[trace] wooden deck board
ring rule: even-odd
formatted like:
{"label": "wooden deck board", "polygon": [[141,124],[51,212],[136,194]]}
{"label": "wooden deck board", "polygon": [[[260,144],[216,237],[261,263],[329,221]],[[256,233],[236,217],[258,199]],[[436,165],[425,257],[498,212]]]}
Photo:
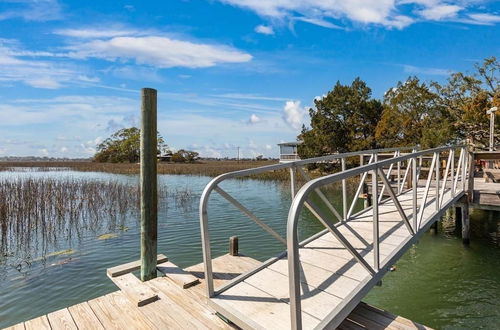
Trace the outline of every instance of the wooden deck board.
{"label": "wooden deck board", "polygon": [[87,302],[84,302],[79,304],[68,307],[68,309],[75,323],[79,329],[104,329],[101,323]]}
{"label": "wooden deck board", "polygon": [[43,315],[43,316],[38,317],[25,322],[24,325],[26,330],[46,330],[44,329],[50,330],[51,328],[47,316]]}
{"label": "wooden deck board", "polygon": [[68,329],[66,330],[74,329],[78,329],[68,309],[66,308],[59,310],[48,314],[47,316],[50,324],[50,326],[53,330]]}
{"label": "wooden deck board", "polygon": [[[350,297],[360,297],[357,293],[363,291],[368,284],[374,285],[371,275],[331,233],[326,233],[299,249],[301,269],[302,315],[304,329],[311,329],[318,325],[314,320],[324,320],[331,312],[339,313],[347,308]],[[210,300],[215,309],[230,319],[247,327],[256,328],[283,325],[290,325],[288,265],[285,257],[259,271]],[[379,207],[380,259],[380,267],[386,271],[393,256],[399,255],[407,248],[412,237],[392,199],[388,199]],[[338,230],[370,265],[374,268],[373,233],[373,209],[367,209],[346,223],[338,226]],[[362,328],[375,329],[416,329],[415,324],[402,324],[397,320],[386,315],[378,315],[375,310],[361,308],[352,311],[352,316],[342,327],[346,329],[358,329]],[[435,220],[435,216],[440,209],[435,208],[435,189],[431,188],[426,201],[420,226],[421,228]],[[410,191],[397,197],[410,224],[413,224],[412,192]],[[419,187],[416,198],[420,202],[425,188]],[[444,202],[452,201],[451,194],[448,190],[443,197]]]}
{"label": "wooden deck board", "polygon": [[119,276],[111,278],[116,285],[120,288],[122,293],[128,298],[130,302],[139,307],[150,303],[158,299],[157,294],[146,285],[137,278],[134,274],[130,273],[126,273],[126,274]]}
{"label": "wooden deck board", "polygon": [[[145,283],[159,296],[158,300],[141,307],[134,306],[120,291],[55,312],[43,317],[25,322],[28,329],[60,329],[59,324],[69,324],[68,329],[74,329],[68,321],[70,316],[78,329],[164,329],[168,328],[183,329],[231,329],[235,327],[222,321],[205,301],[203,264],[198,264],[185,269],[201,280],[201,284],[184,290],[167,277],[156,278]],[[253,298],[252,306],[244,306],[237,316],[260,314],[262,308],[265,312],[259,322],[264,322],[264,327],[259,323],[250,323],[256,328],[268,328],[287,329],[290,325],[288,320],[284,323],[274,318],[277,313],[289,313],[287,301],[287,259],[281,259],[271,265],[257,277],[247,279],[246,291],[228,290],[234,299],[250,293]],[[326,312],[350,293],[349,288],[360,284],[360,282],[318,267],[302,262],[301,281],[306,284],[303,288],[307,288],[305,295],[311,295],[303,301],[305,328],[313,327]],[[340,325],[338,329],[375,329],[386,324],[386,329],[429,329],[402,317],[396,316],[374,307],[360,303],[346,320]],[[260,262],[252,258],[224,255],[213,260],[214,267],[218,271],[213,275],[222,283],[226,283],[238,275],[259,266]],[[7,329],[25,330],[24,322]],[[227,299],[228,308],[230,309],[231,299]],[[259,305],[259,299],[264,301],[264,305]],[[317,296],[318,290],[325,291]],[[255,285],[262,287],[257,289]]]}
{"label": "wooden deck board", "polygon": [[129,301],[121,292],[114,292],[107,295],[99,297],[88,302],[93,311],[105,329],[126,329],[130,328],[139,329],[151,329],[155,328],[153,324],[139,312],[138,308],[131,303]]}

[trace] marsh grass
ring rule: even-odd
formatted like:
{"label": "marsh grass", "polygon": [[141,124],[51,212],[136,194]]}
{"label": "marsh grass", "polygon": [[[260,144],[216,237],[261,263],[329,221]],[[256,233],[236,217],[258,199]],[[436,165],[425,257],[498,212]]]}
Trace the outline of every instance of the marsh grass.
{"label": "marsh grass", "polygon": [[88,231],[94,233],[100,230],[115,230],[118,225],[122,225],[126,215],[138,209],[138,187],[114,181],[103,181],[72,179],[40,178],[11,178],[0,180],[0,258],[14,255],[24,260],[30,260],[34,254],[45,255],[61,241],[71,241],[73,237],[80,238]]}
{"label": "marsh grass", "polygon": [[[17,171],[20,167],[27,171],[31,168],[36,168],[36,171],[53,171],[60,168],[86,172],[102,172],[120,174],[139,174],[139,164],[131,163],[103,163],[75,161],[52,161],[50,162],[0,162],[0,171]],[[269,165],[278,163],[275,161],[251,161],[211,160],[192,163],[158,163],[158,174],[177,174],[190,175],[215,176],[229,172]],[[288,177],[287,170],[282,170],[255,176],[254,178],[279,180]]]}

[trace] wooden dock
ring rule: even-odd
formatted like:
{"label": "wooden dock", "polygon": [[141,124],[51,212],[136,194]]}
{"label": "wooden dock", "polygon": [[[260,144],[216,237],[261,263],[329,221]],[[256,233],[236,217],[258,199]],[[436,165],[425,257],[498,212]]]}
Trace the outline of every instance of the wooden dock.
{"label": "wooden dock", "polygon": [[[235,328],[252,329],[422,329],[426,327],[362,303],[362,299],[380,281],[390,268],[441,216],[450,207],[462,199],[467,206],[467,177],[473,177],[469,171],[472,159],[464,146],[446,146],[417,152],[412,146],[410,153],[402,154],[403,148],[364,151],[333,155],[227,173],[213,179],[205,188],[200,200],[200,223],[204,263],[181,270],[170,262],[166,256],[158,255],[157,270],[165,275],[142,283],[131,272],[140,268],[139,261],[108,269],[108,275],[121,290],[14,326],[20,329],[85,329],[89,328],[124,329],[180,328],[213,329]],[[287,247],[279,256],[261,263],[248,257],[228,255],[212,258],[210,243],[208,204],[211,192],[216,192],[251,220]],[[286,239],[221,187],[222,181],[271,171],[289,169],[292,201],[286,222]],[[324,225],[324,230],[300,243],[298,234],[301,212],[306,209]],[[302,168],[309,164],[339,160],[343,171],[314,179]],[[336,183],[342,184],[342,208],[340,213],[320,189]],[[372,205],[357,213],[353,213],[366,178],[370,176]],[[371,154],[368,164],[348,169],[346,159],[366,154]],[[346,180],[353,177],[361,179],[354,198],[348,198]],[[462,208],[463,239],[468,232],[468,207]],[[393,158],[377,160],[377,155],[383,152],[393,152]],[[389,181],[395,167],[398,184],[396,188]],[[298,187],[296,175],[301,175],[305,182],[302,187]],[[430,163],[425,172],[422,162],[424,158]],[[384,193],[377,185],[384,185]],[[232,255],[236,245],[233,240]]]}
{"label": "wooden dock", "polygon": [[[51,329],[193,329],[232,329],[239,328],[234,324],[228,323],[216,314],[215,310],[208,306],[206,302],[203,264],[198,264],[184,269],[199,279],[199,283],[186,289],[182,288],[179,283],[167,275],[140,284],[155,292],[160,299],[140,307],[131,300],[123,290],[118,291],[24,322],[15,325],[6,329],[34,329],[38,330]],[[361,302],[338,328],[352,330],[365,329],[430,329],[417,323]],[[216,281],[218,285],[222,285],[239,275],[261,265],[260,261],[244,256],[232,256],[228,254],[212,259],[217,268]]]}

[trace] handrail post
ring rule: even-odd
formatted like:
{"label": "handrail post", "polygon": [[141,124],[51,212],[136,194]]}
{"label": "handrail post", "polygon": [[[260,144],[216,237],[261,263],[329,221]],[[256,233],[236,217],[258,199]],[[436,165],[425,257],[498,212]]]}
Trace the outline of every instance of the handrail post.
{"label": "handrail post", "polygon": [[[397,191],[400,192],[401,188],[400,190],[401,183],[400,179],[401,171],[401,163],[402,162],[398,161],[397,166]],[[399,150],[397,156],[398,158],[401,154]]]}
{"label": "handrail post", "polygon": [[143,88],[141,91],[141,119],[140,142],[140,180],[141,204],[141,281],[147,281],[156,277],[157,245],[157,145],[157,90],[149,88]]}
{"label": "handrail post", "polygon": [[286,237],[287,245],[288,272],[289,280],[290,315],[291,319],[291,329],[295,330],[302,329],[301,295],[300,276],[300,266],[299,243],[297,228],[297,221],[302,208],[303,202],[300,202],[294,199],[290,208],[287,223],[287,233]]}
{"label": "handrail post", "polygon": [[296,192],[296,184],[295,169],[294,167],[290,167],[289,171],[290,173],[290,180],[291,190],[291,194],[292,200],[295,196]]}
{"label": "handrail post", "polygon": [[439,174],[440,168],[440,156],[439,152],[436,152],[435,155],[436,155],[435,170],[436,175],[435,179],[436,187],[436,198],[435,202],[436,210],[438,211],[440,207],[439,204],[439,193],[440,193],[439,189],[440,173]]}
{"label": "handrail post", "polygon": [[465,147],[463,147],[463,151],[462,168],[462,189],[465,193],[466,189],[466,179],[467,173],[468,159],[468,155],[467,151]]}
{"label": "handrail post", "polygon": [[412,163],[413,163],[412,170],[412,197],[413,219],[413,224],[414,232],[416,233],[418,232],[417,213],[417,194],[418,190],[417,165],[417,157],[414,157]]}
{"label": "handrail post", "polygon": [[[342,193],[343,213],[343,221],[347,221],[347,191],[346,180],[344,179],[342,179]],[[341,160],[341,168],[342,172],[346,170],[346,161],[345,157],[342,157]],[[354,197],[357,198],[357,197],[358,196]]]}
{"label": "handrail post", "polygon": [[[377,272],[380,268],[379,249],[379,217],[378,210],[379,212],[378,205],[378,188],[377,169],[377,165],[372,172],[372,201],[373,223],[373,242],[374,264],[374,268]],[[375,152],[374,157],[374,163],[376,164],[378,160],[377,154]]]}
{"label": "handrail post", "polygon": [[451,171],[451,197],[454,198],[455,196],[454,176],[455,168],[455,149],[453,148],[452,147],[450,151],[451,155],[451,167],[450,165]]}

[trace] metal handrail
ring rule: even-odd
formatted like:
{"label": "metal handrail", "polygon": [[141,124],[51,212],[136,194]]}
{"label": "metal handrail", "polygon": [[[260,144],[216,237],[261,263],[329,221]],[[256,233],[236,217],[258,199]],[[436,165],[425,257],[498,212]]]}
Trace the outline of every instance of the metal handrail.
{"label": "metal handrail", "polygon": [[[382,181],[411,235],[415,235],[421,228],[421,223],[433,176],[435,180],[436,212],[439,212],[442,202],[442,196],[447,192],[446,187],[448,180],[448,171],[450,171],[451,181],[449,190],[452,194],[452,198],[465,191],[468,161],[466,146],[446,146],[412,153],[384,160],[377,161],[377,155],[373,154],[374,161],[365,165],[315,179],[304,184],[293,199],[288,218],[287,227],[287,249],[291,319],[292,329],[301,329],[301,298],[299,249],[302,245],[298,239],[298,224],[300,215],[303,208],[308,208],[326,228],[326,230],[333,234],[352,256],[374,277],[381,271],[379,252],[379,243],[380,239],[379,230],[378,208],[381,203],[378,197],[378,177]],[[318,206],[309,198],[311,193],[326,185],[345,180],[358,175],[366,176],[369,171],[372,175],[373,227],[373,267],[357,252]],[[392,170],[392,165],[400,163],[406,161],[412,168],[412,214],[413,226],[412,226],[386,176],[382,168],[389,166]],[[419,206],[417,203],[417,195],[418,181],[422,164],[422,157],[428,154],[433,154],[423,197]],[[440,178],[439,156],[444,152],[448,152],[448,160],[444,177]],[[455,149],[460,149],[460,156],[455,170]],[[457,186],[460,177],[462,182],[462,189],[457,191]],[[440,180],[444,180],[443,185],[440,190]],[[416,164],[419,158],[419,165]]]}
{"label": "metal handrail", "polygon": [[[329,155],[284,163],[231,172],[220,175],[210,181],[205,188],[201,196],[200,203],[200,222],[204,264],[207,294],[210,297],[225,290],[243,279],[237,278],[215,293],[213,281],[213,274],[209,231],[208,226],[208,201],[212,192],[215,191],[232,204],[244,214],[268,232],[279,241],[286,245],[286,239],[280,235],[225,191],[218,185],[225,180],[230,179],[258,174],[276,170],[289,169],[290,173],[291,194],[293,199],[296,192],[296,185],[295,170],[297,170],[304,179],[308,181],[311,180],[301,168],[305,165],[330,161],[340,159],[342,163],[342,169],[345,170],[345,159],[350,157],[361,156],[368,153],[374,155],[385,152],[396,152],[399,154],[405,150],[416,151],[417,146],[367,150]],[[355,206],[351,205],[348,213],[346,213],[347,207],[344,207],[342,216],[327,200],[323,193],[318,189],[317,191],[322,200],[326,203],[331,212],[335,214],[341,221],[346,221],[350,216]],[[346,186],[345,181],[342,187],[344,202],[346,206]],[[352,203],[355,204],[357,198],[355,197]],[[363,180],[360,185],[362,188]],[[359,190],[356,196],[359,195]]]}

